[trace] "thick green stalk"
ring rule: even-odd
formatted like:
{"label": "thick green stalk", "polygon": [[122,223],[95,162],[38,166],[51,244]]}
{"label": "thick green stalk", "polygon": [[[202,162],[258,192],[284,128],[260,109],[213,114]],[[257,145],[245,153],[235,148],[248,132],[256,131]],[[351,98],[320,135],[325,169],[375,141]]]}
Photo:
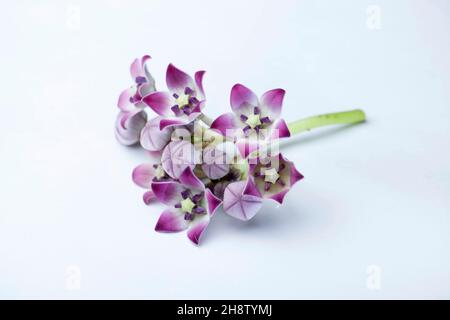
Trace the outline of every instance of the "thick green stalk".
{"label": "thick green stalk", "polygon": [[322,115],[314,116],[303,119],[298,120],[288,124],[288,127],[292,135],[311,130],[311,129],[324,126],[340,124],[354,124],[366,121],[365,113],[361,110],[357,109],[355,110],[324,114]]}

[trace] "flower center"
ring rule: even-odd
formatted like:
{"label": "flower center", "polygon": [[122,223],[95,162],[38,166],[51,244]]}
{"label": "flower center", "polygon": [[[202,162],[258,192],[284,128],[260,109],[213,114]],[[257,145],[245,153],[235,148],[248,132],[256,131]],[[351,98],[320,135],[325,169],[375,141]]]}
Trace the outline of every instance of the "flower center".
{"label": "flower center", "polygon": [[195,96],[195,91],[188,87],[186,87],[183,94],[180,95],[176,93],[173,94],[173,96],[176,100],[175,101],[175,105],[171,107],[171,109],[175,114],[177,116],[183,115],[183,114],[187,115],[191,114],[193,110],[199,103],[198,99]]}
{"label": "flower center", "polygon": [[181,201],[181,210],[186,213],[191,213],[192,211],[196,205],[190,198],[187,198]]}
{"label": "flower center", "polygon": [[245,122],[246,124],[250,126],[251,129],[254,129],[256,126],[261,125],[260,115],[258,114],[253,114],[248,116],[246,121]]}
{"label": "flower center", "polygon": [[186,105],[189,105],[189,100],[190,96],[185,94],[180,96],[176,99],[176,104],[178,105],[180,109]]}
{"label": "flower center", "polygon": [[263,173],[264,177],[264,181],[269,183],[274,184],[276,183],[280,176],[275,168],[271,168],[269,169],[265,169]]}
{"label": "flower center", "polygon": [[192,196],[191,191],[187,189],[181,192],[181,196],[183,200],[173,206],[178,209],[184,213],[184,220],[193,220],[196,214],[206,214],[206,211],[204,207],[201,207],[201,202],[204,196],[203,192],[196,194]]}
{"label": "flower center", "polygon": [[244,135],[249,136],[253,129],[255,132],[259,134],[261,129],[263,129],[270,125],[272,123],[271,119],[267,116],[262,116],[260,107],[256,106],[253,110],[253,113],[249,115],[241,114],[239,118],[246,125],[243,129]]}
{"label": "flower center", "polygon": [[165,176],[165,172],[162,166],[160,165],[158,165],[155,170],[155,177],[158,179],[160,179],[164,177]]}

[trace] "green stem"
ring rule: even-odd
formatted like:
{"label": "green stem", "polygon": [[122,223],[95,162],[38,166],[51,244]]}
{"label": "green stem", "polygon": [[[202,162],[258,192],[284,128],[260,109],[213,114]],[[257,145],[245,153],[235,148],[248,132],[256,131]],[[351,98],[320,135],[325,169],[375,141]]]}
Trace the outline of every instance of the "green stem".
{"label": "green stem", "polygon": [[324,114],[310,117],[303,119],[298,120],[288,124],[288,127],[292,135],[311,130],[311,129],[324,126],[340,124],[354,124],[366,121],[365,113],[361,110],[357,109],[355,110]]}

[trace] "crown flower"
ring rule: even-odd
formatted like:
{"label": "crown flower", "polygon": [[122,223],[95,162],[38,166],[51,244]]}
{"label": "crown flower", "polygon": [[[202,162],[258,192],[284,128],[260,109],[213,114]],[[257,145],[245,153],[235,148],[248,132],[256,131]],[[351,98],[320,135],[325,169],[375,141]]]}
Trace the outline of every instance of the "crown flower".
{"label": "crown flower", "polygon": [[293,186],[296,183],[304,177],[295,167],[294,163],[284,158],[280,152],[278,155],[264,158],[258,158],[256,163],[250,164],[250,171],[258,190],[263,198],[272,199],[282,204],[284,197]]}
{"label": "crown flower", "polygon": [[157,200],[169,207],[162,212],[154,230],[161,232],[178,232],[188,229],[187,236],[193,243],[198,244],[201,236],[208,225],[211,218],[222,201],[213,194],[193,172],[191,168],[187,167],[179,177],[179,181],[168,181],[152,182],[151,188]]}
{"label": "crown flower", "polygon": [[211,124],[211,128],[219,130],[222,134],[227,135],[227,130],[234,136],[241,138],[265,139],[289,137],[290,133],[285,121],[280,118],[285,91],[282,89],[275,89],[265,92],[260,99],[248,88],[241,84],[235,84],[231,90],[230,101],[231,107],[233,112],[224,114],[220,116]]}
{"label": "crown flower", "polygon": [[166,83],[169,91],[157,91],[145,96],[142,101],[151,108],[154,112],[163,117],[160,123],[161,130],[169,126],[186,125],[192,122],[201,115],[201,111],[205,103],[205,98],[202,81],[205,71],[199,71],[194,74],[195,81],[186,73],[175,67],[174,65],[170,64],[167,69],[166,76]]}
{"label": "crown flower", "polygon": [[365,113],[360,110],[355,110],[325,114],[302,119],[288,123],[280,116],[286,92],[279,88],[267,91],[259,97],[253,91],[239,83],[232,87],[230,95],[231,112],[220,115],[213,120],[204,113],[206,101],[203,85],[204,70],[196,72],[193,77],[171,64],[167,67],[166,76],[167,91],[157,91],[155,82],[146,65],[151,56],[146,55],[133,61],[130,70],[133,83],[119,95],[118,106],[120,110],[115,122],[115,135],[119,143],[128,146],[139,143],[149,156],[148,162],[138,165],[132,172],[132,180],[138,186],[144,189],[143,202],[147,205],[157,202],[166,206],[156,223],[155,231],[165,233],[187,231],[187,238],[197,246],[220,206],[224,213],[239,220],[246,221],[253,219],[264,205],[264,201],[272,200],[282,204],[289,192],[303,177],[293,162],[288,160],[279,150],[278,141],[318,127],[340,124],[353,124],[365,121]]}
{"label": "crown flower", "polygon": [[[118,103],[118,107],[120,111],[116,125],[116,136],[119,142],[125,145],[131,145],[136,143],[139,141],[134,139],[135,135],[131,136],[131,133],[134,133],[136,119],[132,123],[127,125],[129,118],[142,117],[142,111],[146,105],[142,102],[142,98],[155,90],[155,82],[148,70],[145,63],[151,58],[148,54],[139,59],[135,59],[130,66],[130,72],[133,82],[131,86],[123,91],[119,96]],[[128,127],[132,127],[130,132]],[[129,138],[133,136],[133,140]],[[132,144],[130,140],[134,141]],[[143,128],[141,127],[139,131]]]}

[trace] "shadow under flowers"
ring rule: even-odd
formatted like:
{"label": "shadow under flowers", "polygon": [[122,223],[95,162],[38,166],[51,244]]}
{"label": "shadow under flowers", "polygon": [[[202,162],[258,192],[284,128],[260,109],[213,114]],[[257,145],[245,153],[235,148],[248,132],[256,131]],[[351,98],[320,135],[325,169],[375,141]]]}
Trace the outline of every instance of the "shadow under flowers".
{"label": "shadow under flowers", "polygon": [[298,194],[291,194],[292,197],[297,197],[296,201],[291,200],[287,197],[285,203],[281,206],[276,204],[270,200],[265,201],[262,208],[255,217],[248,221],[242,221],[229,216],[220,208],[213,218],[202,240],[204,242],[213,241],[221,237],[232,238],[248,239],[266,241],[271,238],[276,240],[291,239],[294,237],[302,238],[312,233],[320,233],[329,227],[327,221],[334,220],[327,216],[331,213],[320,199],[317,199],[317,205],[311,206],[307,206],[311,201],[304,201],[304,204],[298,204],[302,202],[300,198],[308,197],[314,197],[303,190],[300,196],[300,190],[291,190]]}
{"label": "shadow under flowers", "polygon": [[[308,192],[307,185],[300,189],[300,184],[305,184],[305,180],[294,187],[285,199],[283,205],[275,204],[273,201],[267,200],[258,214],[252,219],[248,221],[242,221],[229,216],[220,209],[213,218],[204,236],[203,241],[209,241],[216,237],[220,237],[221,233],[229,237],[258,238],[262,240],[272,237],[277,239],[282,238],[292,239],[292,237],[304,237],[309,234],[313,233],[315,237],[323,235],[325,231],[335,227],[340,219],[336,217],[331,205],[320,197],[320,192],[312,190]],[[306,144],[320,139],[338,135],[344,132],[352,130],[361,124],[350,124],[327,128],[315,129],[312,133],[306,132],[282,142],[280,148],[288,148],[295,145],[302,144]]]}

